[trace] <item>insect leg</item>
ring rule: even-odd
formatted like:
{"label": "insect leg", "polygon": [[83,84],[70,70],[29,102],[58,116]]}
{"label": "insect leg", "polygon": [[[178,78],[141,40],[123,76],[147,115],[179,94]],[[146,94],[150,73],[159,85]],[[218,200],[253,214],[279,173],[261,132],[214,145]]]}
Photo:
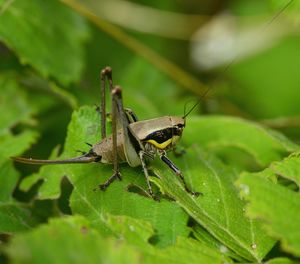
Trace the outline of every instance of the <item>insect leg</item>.
{"label": "insect leg", "polygon": [[120,117],[118,110],[118,101],[121,100],[121,88],[118,86],[111,90],[111,95],[112,101],[111,106],[112,104],[112,138],[113,146],[114,166],[114,173],[119,180],[121,180],[121,176],[119,168],[118,156],[117,143],[117,122],[119,122],[119,120],[118,120]]}
{"label": "insect leg", "polygon": [[105,190],[114,180],[118,178],[120,181],[121,179],[121,174],[119,168],[118,154],[117,143],[117,124],[118,120],[116,119],[120,118],[120,116],[118,112],[118,100],[122,100],[121,97],[121,89],[119,86],[115,86],[111,91],[111,96],[112,100],[111,104],[112,108],[112,146],[114,171],[113,175],[104,183],[99,185],[100,190]]}
{"label": "insect leg", "polygon": [[145,156],[145,152],[144,151],[140,151],[139,154],[139,156],[143,169],[146,179],[147,184],[148,186],[148,190],[151,197],[155,197],[153,195],[153,193],[151,185],[149,178],[148,170],[146,166],[145,159],[144,154]]}
{"label": "insect leg", "polygon": [[109,84],[110,92],[112,92],[113,88],[112,74],[112,70],[111,67],[106,67],[102,70],[101,71],[100,75],[101,79],[101,105],[100,103],[101,111],[101,135],[102,139],[106,138],[106,79],[108,80]]}
{"label": "insect leg", "polygon": [[184,185],[185,190],[189,193],[195,196],[198,196],[202,193],[198,192],[194,192],[189,189],[186,183],[182,173],[172,161],[167,157],[165,152],[161,152],[160,155],[160,159],[166,164],[167,164],[170,169],[179,177]]}

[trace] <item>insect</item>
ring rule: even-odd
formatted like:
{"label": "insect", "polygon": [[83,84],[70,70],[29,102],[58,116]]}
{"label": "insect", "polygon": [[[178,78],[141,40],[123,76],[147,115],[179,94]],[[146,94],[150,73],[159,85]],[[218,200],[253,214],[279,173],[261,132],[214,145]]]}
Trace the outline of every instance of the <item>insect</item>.
{"label": "insect", "polygon": [[[101,102],[100,106],[101,118],[101,141],[91,146],[89,151],[78,157],[61,160],[45,160],[17,157],[11,157],[14,161],[31,164],[55,164],[88,163],[96,162],[113,164],[113,175],[105,182],[97,187],[104,191],[115,179],[121,180],[121,176],[119,164],[123,162],[127,162],[132,167],[142,166],[148,188],[149,195],[154,198],[154,196],[149,178],[149,173],[146,164],[147,160],[153,160],[156,155],[178,176],[183,184],[186,191],[196,197],[201,193],[191,191],[187,185],[181,171],[167,156],[167,151],[173,149],[180,138],[186,123],[185,120],[187,116],[196,106],[198,102],[182,117],[174,116],[166,116],[142,121],[138,121],[134,112],[130,109],[123,107],[122,94],[122,90],[120,86],[113,86],[112,71],[111,67],[106,67],[101,72]],[[112,134],[107,137],[106,130],[106,84],[108,83],[111,99],[111,117]]]}

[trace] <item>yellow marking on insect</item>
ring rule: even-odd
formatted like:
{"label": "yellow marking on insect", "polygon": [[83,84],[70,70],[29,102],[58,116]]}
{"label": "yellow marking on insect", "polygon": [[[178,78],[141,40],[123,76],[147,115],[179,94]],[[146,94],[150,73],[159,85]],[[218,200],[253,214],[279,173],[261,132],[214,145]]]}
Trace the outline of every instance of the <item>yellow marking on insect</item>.
{"label": "yellow marking on insect", "polygon": [[147,142],[155,146],[156,148],[161,149],[165,149],[168,145],[172,143],[172,138],[169,139],[161,143],[155,142],[157,141],[150,139],[151,140],[147,140]]}

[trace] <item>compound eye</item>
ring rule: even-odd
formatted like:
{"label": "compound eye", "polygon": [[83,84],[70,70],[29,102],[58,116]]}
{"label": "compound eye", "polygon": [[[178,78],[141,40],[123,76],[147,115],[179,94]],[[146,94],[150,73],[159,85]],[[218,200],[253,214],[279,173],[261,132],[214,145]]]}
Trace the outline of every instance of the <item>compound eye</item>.
{"label": "compound eye", "polygon": [[183,126],[181,125],[180,127],[179,124],[176,128],[176,132],[173,134],[180,136],[181,136],[181,135],[183,131]]}

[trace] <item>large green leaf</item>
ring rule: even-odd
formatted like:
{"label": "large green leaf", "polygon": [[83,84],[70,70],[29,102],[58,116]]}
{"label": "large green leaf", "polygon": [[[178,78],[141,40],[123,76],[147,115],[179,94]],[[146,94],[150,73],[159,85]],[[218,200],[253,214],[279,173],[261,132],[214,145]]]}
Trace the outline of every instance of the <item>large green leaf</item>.
{"label": "large green leaf", "polygon": [[51,0],[44,2],[36,0],[31,1],[5,1],[2,3],[3,9],[1,10],[0,23],[0,39],[17,54],[22,64],[29,64],[45,77],[54,77],[61,82],[65,84],[78,80],[84,65],[84,56],[83,43],[88,35],[88,30],[87,26],[82,18],[55,0]]}
{"label": "large green leaf", "polygon": [[[159,173],[162,177],[162,183],[159,183],[186,211],[226,246],[242,257],[251,260],[261,260],[268,252],[273,245],[274,241],[264,234],[258,222],[247,219],[244,215],[244,203],[240,200],[233,184],[238,174],[233,170],[228,168],[218,160],[202,153],[197,145],[212,144],[214,134],[217,145],[223,146],[232,144],[245,149],[262,162],[266,163],[279,158],[286,153],[299,147],[281,135],[252,123],[238,119],[226,117],[208,117],[206,118],[190,118],[185,133],[185,144],[197,144],[187,150],[187,155],[176,161],[190,180],[193,187],[205,194],[196,201],[183,191],[177,190],[176,180],[165,168]],[[133,184],[146,189],[143,173],[140,169],[133,169],[125,165],[121,167],[124,178],[122,182],[114,182],[106,192],[93,192],[92,189],[111,175],[111,166],[96,164],[84,165],[45,166],[39,173],[25,179],[20,186],[26,190],[39,179],[45,179],[39,191],[39,199],[58,198],[60,194],[60,181],[63,176],[67,176],[74,187],[71,199],[71,206],[74,213],[79,213],[86,216],[98,229],[104,232],[110,232],[103,223],[102,217],[103,213],[110,213],[120,215],[126,215],[150,221],[157,230],[159,244],[164,245],[174,242],[176,235],[187,235],[186,223],[187,218],[174,203],[163,201],[159,203],[145,197],[126,191],[129,185]],[[96,143],[99,137],[99,117],[93,108],[84,107],[74,113],[68,129],[68,135],[63,153],[60,158],[69,157],[76,155],[76,149],[88,150],[83,142]],[[261,140],[267,141],[265,144],[260,144]],[[170,224],[165,223],[174,223],[172,229]],[[194,133],[200,130],[204,133]]]}
{"label": "large green leaf", "polygon": [[74,216],[61,219],[54,219],[50,220],[49,224],[41,226],[34,230],[14,237],[9,245],[4,249],[13,263],[51,263],[55,262],[64,263],[125,263],[187,263],[201,262],[209,264],[225,262],[229,264],[230,260],[224,257],[220,253],[201,246],[195,241],[181,238],[176,245],[163,249],[158,249],[147,243],[147,241],[154,232],[147,222],[139,221],[124,217],[109,217],[105,219],[115,232],[115,237],[102,237],[96,230],[92,228],[89,221],[79,216]]}
{"label": "large green leaf", "polygon": [[[268,178],[271,176],[269,168],[259,173],[243,173],[237,183],[241,190],[242,195],[249,203],[247,207],[247,214],[253,218],[258,218],[263,220],[267,229],[272,236],[281,240],[284,249],[300,257],[300,223],[296,220],[300,218],[300,201],[299,194],[281,185],[274,183],[274,181]],[[298,168],[299,157],[295,156],[287,159],[280,163],[275,163],[275,172],[277,173],[280,168],[280,175],[288,175],[293,169],[297,174]],[[288,162],[291,165],[287,166]]]}
{"label": "large green leaf", "polygon": [[275,160],[280,160],[284,155],[299,150],[299,146],[294,143],[281,134],[273,130],[268,129],[259,125],[256,123],[233,117],[221,116],[206,116],[199,118],[191,118],[187,120],[187,127],[184,132],[183,138],[185,142],[192,144],[193,142],[198,143],[202,146],[211,149],[216,148],[235,147],[245,151],[251,155],[261,166],[265,166]]}
{"label": "large green leaf", "polygon": [[104,218],[106,222],[118,237],[124,239],[137,247],[139,252],[143,252],[146,263],[193,263],[197,262],[210,263],[218,263],[224,261],[227,263],[231,262],[230,258],[225,257],[223,253],[217,249],[212,249],[208,246],[198,243],[196,240],[187,238],[179,237],[175,245],[170,246],[163,249],[159,249],[148,243],[149,240],[154,233],[153,229],[149,223],[141,220],[139,220],[124,216],[116,216],[108,215]]}
{"label": "large green leaf", "polygon": [[[77,169],[74,185],[74,190],[71,199],[71,205],[73,213],[78,213],[87,217],[97,228],[103,232],[108,232],[107,228],[103,223],[102,217],[103,213],[111,213],[117,215],[125,215],[149,221],[155,227],[156,233],[155,243],[163,246],[175,243],[177,235],[187,236],[189,232],[187,225],[188,216],[183,212],[179,206],[174,203],[163,201],[158,202],[148,197],[147,198],[134,193],[129,193],[127,189],[130,184],[141,185],[146,190],[145,184],[139,184],[140,180],[136,180],[135,177],[140,177],[144,181],[142,173],[125,167],[122,171],[124,176],[122,182],[115,182],[104,192],[99,191],[95,193],[91,189],[111,175],[111,169],[102,169],[95,167],[86,169],[82,168],[82,173]],[[96,173],[105,177],[98,179],[95,177]]]}
{"label": "large green leaf", "polygon": [[187,153],[179,159],[174,160],[184,173],[186,180],[194,190],[204,193],[196,198],[187,193],[179,183],[174,174],[163,169],[155,170],[160,179],[153,179],[167,194],[174,198],[181,207],[201,225],[224,245],[246,260],[258,261],[262,260],[275,243],[264,231],[261,226],[260,222],[250,220],[246,217],[244,212],[245,204],[239,197],[234,182],[237,177],[237,173],[232,169],[226,166],[218,159],[201,151],[198,145],[194,144],[193,146],[187,149]]}
{"label": "large green leaf", "polygon": [[[78,213],[85,216],[100,230],[104,232],[109,232],[102,219],[103,213],[110,213],[118,215],[126,215],[149,221],[156,228],[158,238],[157,243],[162,246],[174,243],[178,235],[187,236],[189,232],[187,225],[188,217],[180,207],[174,203],[165,201],[157,202],[152,199],[128,191],[128,186],[134,184],[146,190],[144,176],[140,168],[136,169],[131,168],[125,165],[121,167],[121,171],[124,176],[121,182],[118,181],[114,183],[104,192],[99,191],[95,192],[93,190],[98,184],[103,182],[112,175],[112,167],[108,165],[98,164],[84,164],[80,165],[70,165],[44,166],[39,173],[26,178],[21,184],[21,189],[26,190],[35,183],[38,179],[45,179],[37,194],[39,199],[51,199],[58,198],[60,194],[60,184],[62,176],[67,176],[74,187],[70,202],[73,213]],[[96,143],[100,137],[99,128],[99,114],[91,107],[83,107],[78,111],[74,112],[71,123],[68,128],[68,134],[65,145],[64,151],[61,157],[68,157],[76,155],[76,149],[88,150],[84,142]]]}
{"label": "large green leaf", "polygon": [[54,219],[50,221],[49,225],[44,225],[30,232],[14,237],[10,245],[6,248],[6,252],[14,263],[75,263],[138,263],[139,253],[134,251],[134,249],[123,242],[119,240],[107,238],[102,238],[96,230],[90,228],[89,222],[82,217],[71,217],[63,219]]}

